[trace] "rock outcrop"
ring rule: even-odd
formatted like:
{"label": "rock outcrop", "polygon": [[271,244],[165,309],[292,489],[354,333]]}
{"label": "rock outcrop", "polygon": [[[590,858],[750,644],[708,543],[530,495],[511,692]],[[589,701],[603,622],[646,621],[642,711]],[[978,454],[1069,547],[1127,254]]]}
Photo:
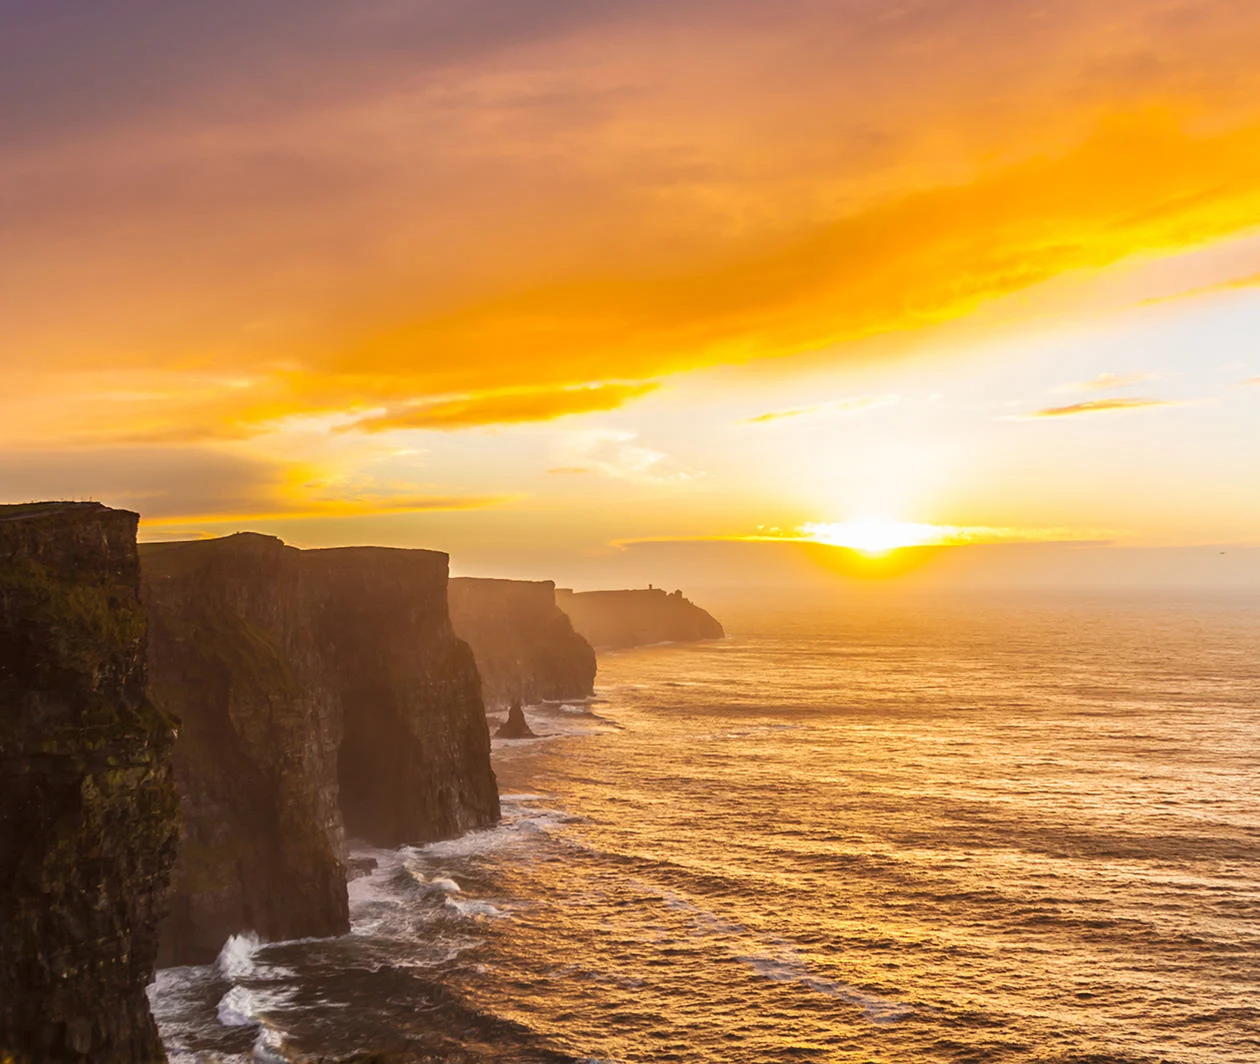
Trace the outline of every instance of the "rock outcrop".
{"label": "rock outcrop", "polygon": [[725,633],[720,623],[707,612],[684,597],[680,591],[669,593],[657,588],[576,593],[566,588],[556,592],[556,602],[569,617],[576,631],[598,649],[616,649],[663,642],[681,642],[723,638]]}
{"label": "rock outcrop", "polygon": [[450,614],[457,634],[472,646],[482,681],[483,695],[487,708],[502,708],[517,700],[529,704],[545,700],[581,699],[593,695],[596,661],[593,648],[574,628],[568,616],[557,605],[554,583],[497,579],[457,578],[450,580]]}
{"label": "rock outcrop", "polygon": [[240,534],[222,539],[143,547],[144,596],[152,614],[151,669],[153,698],[186,721],[174,757],[188,835],[177,868],[172,914],[163,936],[163,963],[201,963],[212,959],[228,935],[249,929],[268,939],[335,934],[347,930],[344,842],[346,832],[382,846],[447,838],[498,819],[497,787],[489,762],[489,739],[472,652],[451,630],[446,601],[447,557],[436,552],[369,548],[300,551],[266,535]]}
{"label": "rock outcrop", "polygon": [[159,926],[178,834],[178,805],[169,765],[175,724],[146,698],[144,614],[138,598],[137,515],[92,504],[63,503],[0,507],[0,877],[0,1060],[31,1064],[81,1063],[144,1064],[166,1060],[144,994],[157,954]]}
{"label": "rock outcrop", "polygon": [[161,964],[210,963],[229,935],[250,929],[268,940],[337,934],[348,930],[342,822],[338,806],[337,755],[341,734],[341,706],[328,684],[320,648],[312,637],[312,612],[320,590],[307,571],[301,552],[272,537],[246,533],[212,540],[142,546],[143,597],[150,616],[149,688],[155,702],[178,715],[183,723],[173,756],[185,825],[169,919],[162,930]]}
{"label": "rock outcrop", "polygon": [[507,718],[496,732],[496,737],[510,739],[520,739],[537,738],[536,734],[530,728],[526,719],[520,701],[512,702]]}

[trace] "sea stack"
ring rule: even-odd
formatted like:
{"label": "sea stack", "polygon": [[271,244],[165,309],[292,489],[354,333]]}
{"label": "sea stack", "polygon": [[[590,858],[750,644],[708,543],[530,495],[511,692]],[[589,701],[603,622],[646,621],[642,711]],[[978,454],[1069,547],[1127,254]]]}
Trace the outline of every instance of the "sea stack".
{"label": "sea stack", "polygon": [[537,738],[536,734],[531,730],[526,719],[520,701],[515,701],[511,706],[506,720],[496,731],[496,738],[515,739]]}
{"label": "sea stack", "polygon": [[450,614],[456,633],[471,645],[482,681],[482,693],[487,709],[499,709],[517,701],[530,705],[542,701],[582,700],[593,695],[597,661],[592,647],[574,628],[568,616],[557,606],[554,582],[472,578],[457,578],[450,580]]}
{"label": "sea stack", "polygon": [[723,638],[725,633],[721,624],[710,614],[684,597],[679,589],[669,594],[662,589],[650,587],[645,589],[597,591],[576,593],[568,589],[559,589],[556,594],[557,605],[569,616],[575,630],[597,649],[619,649],[664,642],[684,642]]}
{"label": "sea stack", "polygon": [[112,1064],[149,1064],[166,1060],[145,994],[157,954],[158,932],[178,837],[178,803],[169,761],[176,722],[155,708],[146,695],[146,623],[138,595],[137,514],[90,503],[52,503],[0,507],[0,917],[0,1060],[29,1064],[108,1062]]}

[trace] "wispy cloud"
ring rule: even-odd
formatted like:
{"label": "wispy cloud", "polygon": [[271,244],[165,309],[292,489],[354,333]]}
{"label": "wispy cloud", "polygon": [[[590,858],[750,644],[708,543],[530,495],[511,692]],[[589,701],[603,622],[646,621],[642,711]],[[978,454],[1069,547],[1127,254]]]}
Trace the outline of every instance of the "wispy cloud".
{"label": "wispy cloud", "polygon": [[769,412],[745,419],[746,424],[761,424],[781,420],[816,414],[845,414],[880,407],[891,406],[899,401],[898,395],[883,395],[879,396],[857,396],[809,406]]}
{"label": "wispy cloud", "polygon": [[1229,279],[1209,285],[1194,288],[1167,296],[1161,296],[1143,301],[1143,305],[1149,305],[1195,298],[1208,295],[1251,288],[1260,287],[1260,272],[1241,277]]}
{"label": "wispy cloud", "polygon": [[1159,379],[1159,375],[1148,370],[1121,374],[1105,372],[1087,381],[1075,382],[1055,388],[1055,392],[1103,391],[1129,387],[1154,380]]}
{"label": "wispy cloud", "polygon": [[1151,398],[1113,398],[1087,401],[1067,405],[1044,408],[1029,414],[1015,416],[1019,420],[1057,418],[1160,408],[1185,405],[1184,402]]}
{"label": "wispy cloud", "polygon": [[397,406],[384,413],[368,416],[343,427],[340,431],[380,432],[397,429],[421,429],[449,431],[494,425],[547,421],[571,415],[612,410],[659,388],[659,382],[643,382],[603,382],[555,388],[514,389],[450,397]]}
{"label": "wispy cloud", "polygon": [[681,467],[668,453],[637,443],[638,435],[630,430],[594,429],[589,431],[574,433],[562,442],[561,450],[565,465],[554,467],[550,472],[565,473],[595,473],[616,479],[642,483],[660,484],[681,483],[703,476],[702,472]]}

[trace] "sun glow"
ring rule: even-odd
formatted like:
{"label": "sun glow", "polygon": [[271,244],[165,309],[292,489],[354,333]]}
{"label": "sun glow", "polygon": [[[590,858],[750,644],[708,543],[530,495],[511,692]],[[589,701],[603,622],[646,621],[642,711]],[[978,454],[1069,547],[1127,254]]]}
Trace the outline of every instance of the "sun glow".
{"label": "sun glow", "polygon": [[810,523],[800,527],[804,537],[815,542],[852,549],[869,556],[881,556],[899,548],[941,542],[943,531],[939,526],[866,516],[839,523]]}

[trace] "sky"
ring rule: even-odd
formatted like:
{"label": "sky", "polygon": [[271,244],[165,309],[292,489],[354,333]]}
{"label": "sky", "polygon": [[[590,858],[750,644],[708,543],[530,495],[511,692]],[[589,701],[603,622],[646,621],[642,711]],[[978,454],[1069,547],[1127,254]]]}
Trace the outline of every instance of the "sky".
{"label": "sky", "polygon": [[144,539],[267,531],[304,546],[375,543],[449,550],[455,572],[557,579],[564,583],[794,579],[845,544],[864,547],[870,573],[890,573],[889,546],[919,572],[988,572],[993,579],[1260,584],[1260,71],[1260,7],[1246,0],[668,0],[282,0],[207,4],[176,0],[0,0],[0,499],[91,498],[140,511]]}

